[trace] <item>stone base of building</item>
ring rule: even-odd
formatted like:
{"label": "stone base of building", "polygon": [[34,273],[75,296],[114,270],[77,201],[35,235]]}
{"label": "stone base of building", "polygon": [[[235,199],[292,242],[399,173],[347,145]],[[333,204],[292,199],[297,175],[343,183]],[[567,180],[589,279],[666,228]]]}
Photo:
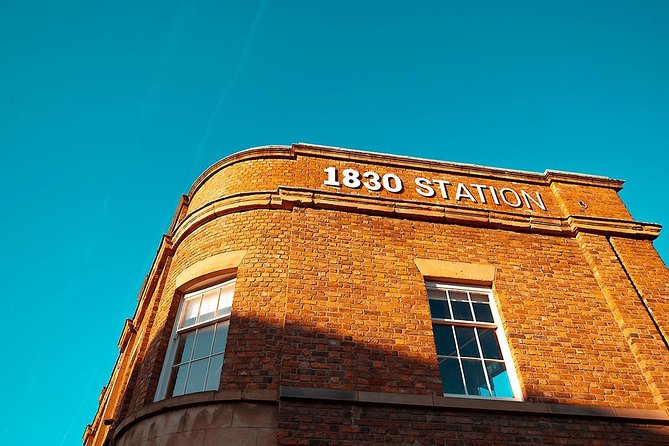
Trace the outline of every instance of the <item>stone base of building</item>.
{"label": "stone base of building", "polygon": [[342,445],[433,445],[488,446],[508,444],[521,445],[572,445],[576,446],[617,445],[643,446],[650,445],[669,445],[669,417],[665,411],[560,404],[443,397],[436,395],[422,395],[351,391],[311,388],[282,387],[280,391],[262,390],[245,392],[237,391],[205,392],[177,397],[151,404],[116,426],[108,446],[202,446],[225,445],[254,446],[294,445],[309,446]]}
{"label": "stone base of building", "polygon": [[119,428],[108,446],[203,446],[226,445],[255,446],[276,446],[277,428],[277,403],[265,402],[227,401],[218,402],[208,401],[204,404],[188,405],[188,397],[184,397],[169,407],[161,407],[160,403],[152,406],[153,411],[145,411],[144,415],[125,422]]}

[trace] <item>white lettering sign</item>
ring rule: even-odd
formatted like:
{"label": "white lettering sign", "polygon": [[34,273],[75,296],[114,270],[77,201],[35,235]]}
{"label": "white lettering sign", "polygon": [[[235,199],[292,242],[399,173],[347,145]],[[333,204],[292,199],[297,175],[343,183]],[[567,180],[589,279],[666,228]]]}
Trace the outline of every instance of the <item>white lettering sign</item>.
{"label": "white lettering sign", "polygon": [[[458,202],[463,201],[469,201],[475,203],[487,204],[489,199],[496,205],[504,205],[514,208],[526,207],[531,210],[537,208],[546,211],[546,207],[539,192],[531,193],[521,189],[517,191],[509,187],[503,187],[498,190],[493,186],[482,184],[467,184],[459,182],[455,183],[441,179],[430,179],[423,177],[416,177],[413,181],[416,193],[429,199],[438,195],[443,199],[451,200],[449,193],[449,186],[454,193],[454,200]],[[370,191],[376,192],[384,190],[393,193],[402,193],[404,189],[404,184],[401,178],[393,173],[386,173],[382,175],[373,171],[367,171],[362,174],[355,169],[349,168],[342,170],[340,175],[336,167],[329,167],[324,170],[326,178],[323,184],[330,187],[345,187],[353,189],[365,188]]]}

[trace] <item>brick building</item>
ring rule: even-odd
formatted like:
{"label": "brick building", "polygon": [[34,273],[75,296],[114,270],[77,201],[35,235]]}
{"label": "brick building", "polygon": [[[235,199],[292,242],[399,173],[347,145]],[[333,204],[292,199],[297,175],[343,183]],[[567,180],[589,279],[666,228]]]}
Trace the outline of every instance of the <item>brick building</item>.
{"label": "brick building", "polygon": [[97,414],[84,433],[84,445],[146,446],[235,444],[252,445],[416,444],[427,445],[636,445],[669,444],[669,272],[651,244],[660,231],[659,225],[634,221],[617,194],[623,182],[602,177],[550,171],[541,174],[301,144],[250,149],[225,158],[205,171],[181,200],[140,293],[136,313],[126,323],[119,341],[120,354],[107,387],[103,389]]}

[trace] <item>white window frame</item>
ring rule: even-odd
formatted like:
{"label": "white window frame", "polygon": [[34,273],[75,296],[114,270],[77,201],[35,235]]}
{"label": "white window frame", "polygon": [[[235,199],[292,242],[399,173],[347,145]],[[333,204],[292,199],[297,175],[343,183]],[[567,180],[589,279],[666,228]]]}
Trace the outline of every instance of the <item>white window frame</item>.
{"label": "white window frame", "polygon": [[[192,324],[185,327],[179,328],[180,321],[183,317],[187,302],[191,296],[202,294],[210,290],[217,288],[222,288],[229,285],[233,286],[233,299],[232,303],[234,304],[234,290],[237,279],[233,278],[228,280],[219,279],[211,286],[212,280],[209,280],[199,286],[191,287],[180,296],[180,302],[172,329],[155,396],[153,401],[157,401],[173,397],[167,394],[173,391],[173,378],[176,356],[181,336],[195,330],[230,320],[232,310],[227,313],[209,320]],[[183,395],[191,394],[196,392],[183,393]],[[213,356],[210,352],[209,359]]]}
{"label": "white window frame", "polygon": [[[487,295],[493,319],[492,323],[473,321],[469,321],[450,319],[444,319],[431,317],[432,325],[438,325],[472,327],[494,329],[500,349],[512,392],[514,397],[504,397],[460,394],[444,393],[443,395],[448,397],[469,398],[487,400],[508,400],[522,401],[522,392],[516,370],[506,336],[503,329],[492,287],[462,285],[445,282],[436,282],[430,281],[426,283],[426,290],[453,291],[457,291],[470,292]],[[490,386],[490,381],[486,367],[483,367],[485,376],[488,386]],[[461,366],[461,372],[464,383],[465,375]],[[474,315],[474,310],[470,300],[470,309]],[[481,349],[478,337],[476,337],[479,350]],[[449,304],[452,317],[453,311]],[[428,303],[430,301],[428,293]]]}

